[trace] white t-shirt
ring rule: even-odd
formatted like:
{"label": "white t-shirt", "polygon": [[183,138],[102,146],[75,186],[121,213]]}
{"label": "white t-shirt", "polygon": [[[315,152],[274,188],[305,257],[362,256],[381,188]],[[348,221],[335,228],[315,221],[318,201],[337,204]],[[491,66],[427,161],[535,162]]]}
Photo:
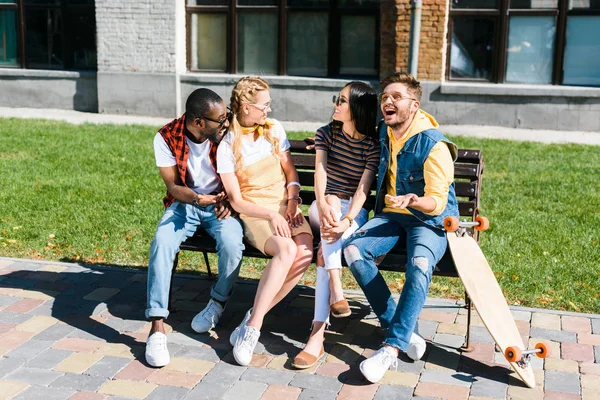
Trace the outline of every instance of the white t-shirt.
{"label": "white t-shirt", "polygon": [[[189,148],[186,175],[186,185],[198,194],[209,194],[219,189],[221,185],[217,175],[210,161],[209,155],[210,149],[210,141],[206,140],[202,143],[195,143],[186,137],[186,141]],[[156,133],[154,140],[154,148],[156,163],[157,167],[171,167],[176,165],[176,161],[175,157],[160,133]]]}
{"label": "white t-shirt", "polygon": [[[262,135],[255,142],[250,139],[242,138],[242,155],[244,167],[250,165],[272,154],[272,144],[267,141]],[[230,131],[223,139],[218,147],[217,158],[218,173],[235,173],[235,158],[232,151],[231,144],[233,140],[233,135]],[[290,143],[283,127],[279,121],[270,119],[275,124],[272,128],[273,136],[279,139],[280,152],[284,152],[290,148]]]}

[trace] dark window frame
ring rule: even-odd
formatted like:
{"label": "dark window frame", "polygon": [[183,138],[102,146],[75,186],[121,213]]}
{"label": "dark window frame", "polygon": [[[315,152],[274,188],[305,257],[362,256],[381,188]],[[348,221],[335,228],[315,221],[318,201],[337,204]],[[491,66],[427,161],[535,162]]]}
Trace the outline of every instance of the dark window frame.
{"label": "dark window frame", "polygon": [[[374,8],[352,7],[338,7],[338,0],[330,0],[327,6],[291,6],[287,4],[287,0],[277,0],[277,5],[237,5],[238,0],[229,0],[227,5],[190,5],[186,4],[186,63],[188,71],[196,73],[212,73],[216,72],[238,74],[237,43],[238,16],[240,11],[264,11],[278,14],[277,63],[277,74],[283,76],[287,75],[287,20],[290,12],[315,12],[328,14],[328,48],[327,73],[326,78],[371,78],[378,77],[380,66],[380,7]],[[375,30],[376,28],[374,62],[376,73],[372,75],[354,75],[340,74],[340,56],[341,40],[340,33],[342,17],[349,15],[367,15],[375,17]],[[227,14],[226,42],[227,46],[226,68],[222,70],[208,69],[193,69],[191,63],[191,16],[195,13],[207,14],[212,13],[220,13]]]}
{"label": "dark window frame", "polygon": [[[26,0],[14,0],[14,3],[0,3],[0,9],[16,9],[17,46],[19,57],[19,61],[18,65],[3,65],[2,68],[25,69],[31,69],[27,56],[27,41],[26,10],[41,10],[60,9],[63,21],[61,31],[63,67],[51,68],[36,67],[33,69],[54,70],[96,70],[97,66],[95,65],[89,68],[74,68],[74,62],[73,43],[75,35],[72,34],[72,24],[66,22],[69,15],[72,14],[76,15],[81,12],[91,13],[95,16],[95,2],[91,4],[83,4],[66,0],[62,0],[57,4],[50,1],[46,4],[34,3],[30,3]],[[94,23],[94,35],[96,34],[95,25]]]}
{"label": "dark window frame", "polygon": [[[508,30],[511,16],[556,16],[556,28],[554,44],[553,65],[551,85],[561,85],[563,81],[563,67],[566,44],[567,20],[568,16],[582,15],[586,16],[600,15],[600,9],[568,9],[568,0],[558,0],[558,5],[556,9],[510,9],[510,0],[499,0],[499,9],[456,9],[450,8],[447,37],[446,62],[446,68],[445,77],[447,81],[455,81],[501,83],[505,84],[508,52]],[[468,17],[489,17],[495,20],[494,38],[493,40],[494,46],[492,58],[492,70],[490,79],[461,78],[451,77],[451,48],[454,20],[456,18],[464,18]],[[452,0],[450,0],[448,7],[452,7]]]}

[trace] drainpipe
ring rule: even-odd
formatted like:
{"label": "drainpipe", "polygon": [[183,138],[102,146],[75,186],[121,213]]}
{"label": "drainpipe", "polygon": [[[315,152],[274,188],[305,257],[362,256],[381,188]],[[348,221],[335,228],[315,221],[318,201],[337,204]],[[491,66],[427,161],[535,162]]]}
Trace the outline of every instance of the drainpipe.
{"label": "drainpipe", "polygon": [[418,66],[419,46],[420,38],[421,22],[422,0],[411,0],[411,12],[410,33],[409,56],[409,73],[417,79]]}

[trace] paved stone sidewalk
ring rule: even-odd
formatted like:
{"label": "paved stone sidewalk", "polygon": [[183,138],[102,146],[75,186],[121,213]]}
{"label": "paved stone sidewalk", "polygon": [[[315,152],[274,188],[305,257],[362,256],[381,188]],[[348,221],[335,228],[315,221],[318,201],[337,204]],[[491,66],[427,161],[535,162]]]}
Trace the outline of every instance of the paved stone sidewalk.
{"label": "paved stone sidewalk", "polygon": [[169,317],[169,345],[172,361],[166,368],[155,369],[144,364],[144,345],[150,324],[143,317],[146,295],[146,273],[142,271],[16,259],[0,258],[0,399],[6,399],[204,399],[424,399],[435,398],[458,399],[600,399],[600,316],[514,308],[513,313],[522,334],[530,343],[544,339],[551,343],[553,355],[546,360],[534,359],[538,387],[529,390],[512,376],[502,355],[494,351],[493,341],[476,316],[472,328],[474,352],[461,354],[456,350],[465,340],[466,312],[456,301],[429,299],[419,321],[420,332],[430,341],[423,361],[412,362],[401,356],[397,371],[389,371],[379,384],[367,384],[361,376],[356,364],[376,350],[381,339],[375,318],[364,298],[359,293],[347,293],[354,311],[350,318],[333,320],[326,344],[327,355],[316,367],[300,372],[290,368],[290,358],[298,353],[307,335],[312,317],[314,289],[300,286],[268,315],[251,366],[242,368],[234,363],[228,339],[231,330],[239,323],[252,300],[256,287],[255,282],[239,282],[219,328],[210,334],[197,335],[190,328],[190,320],[207,302],[211,281],[191,276],[176,276],[174,293],[178,310]]}

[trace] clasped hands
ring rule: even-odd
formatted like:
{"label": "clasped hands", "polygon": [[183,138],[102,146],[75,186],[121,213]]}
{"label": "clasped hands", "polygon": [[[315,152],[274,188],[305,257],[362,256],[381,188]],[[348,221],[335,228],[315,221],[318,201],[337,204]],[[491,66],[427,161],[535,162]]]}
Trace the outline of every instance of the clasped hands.
{"label": "clasped hands", "polygon": [[195,204],[202,206],[205,206],[215,204],[215,211],[216,215],[219,220],[227,218],[233,214],[234,212],[228,200],[227,195],[224,191],[217,194],[196,194]]}

